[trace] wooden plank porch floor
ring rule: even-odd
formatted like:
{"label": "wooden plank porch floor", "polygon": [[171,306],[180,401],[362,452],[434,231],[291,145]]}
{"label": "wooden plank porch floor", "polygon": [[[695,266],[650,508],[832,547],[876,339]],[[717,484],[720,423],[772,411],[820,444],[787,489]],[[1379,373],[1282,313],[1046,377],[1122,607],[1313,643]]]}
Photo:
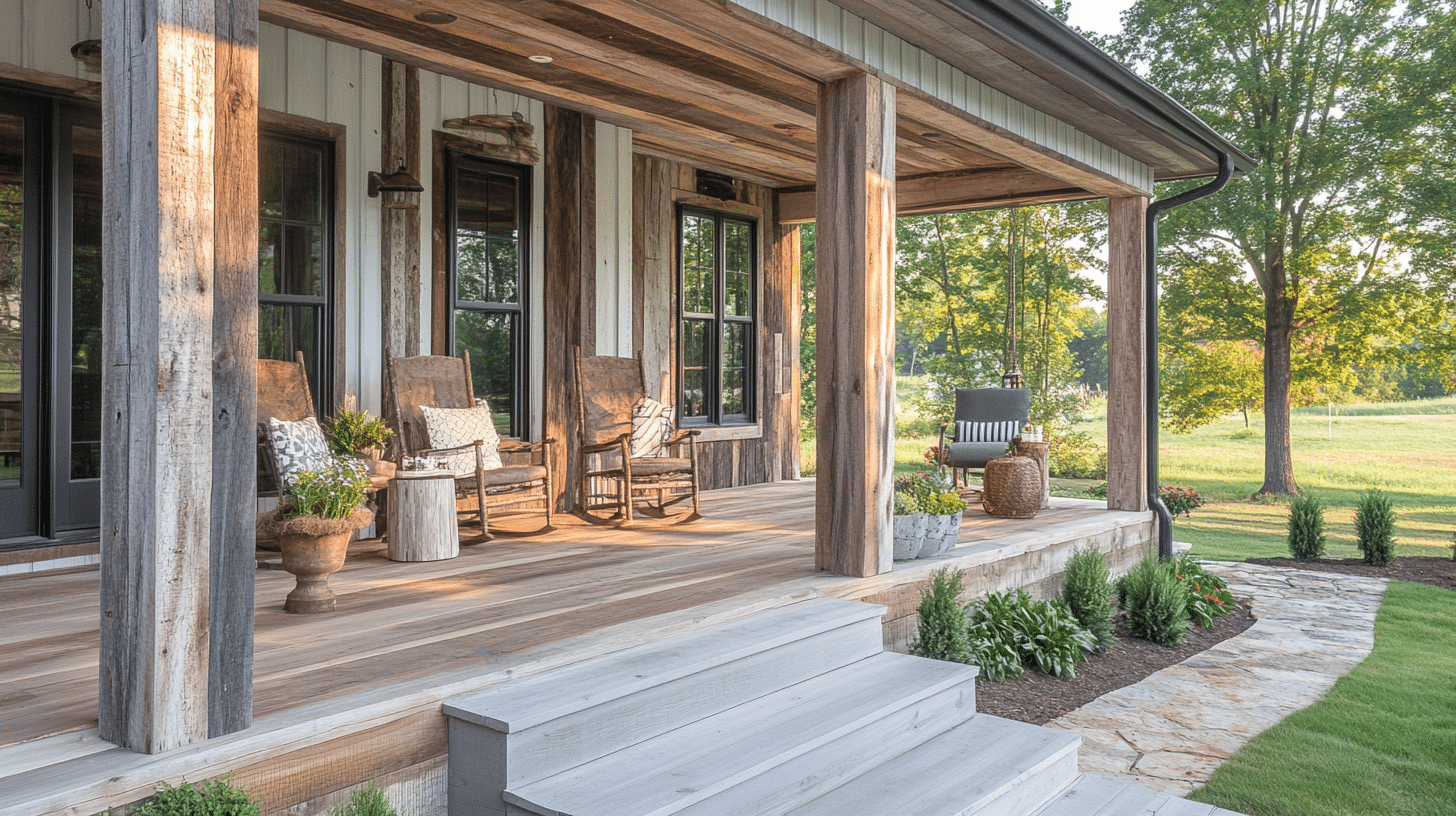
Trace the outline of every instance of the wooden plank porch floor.
{"label": "wooden plank porch floor", "polygon": [[[690,523],[648,518],[628,529],[590,524],[562,514],[554,532],[523,536],[500,535],[492,542],[462,546],[458,559],[405,564],[387,560],[380,542],[356,542],[346,566],[329,581],[339,596],[337,613],[293,616],[281,610],[294,578],[279,569],[259,569],[256,587],[255,718],[261,723],[333,708],[343,699],[368,699],[370,691],[441,684],[441,678],[466,678],[471,666],[487,665],[509,677],[512,658],[538,662],[553,644],[577,643],[596,632],[606,641],[625,624],[678,612],[681,619],[748,612],[817,595],[859,598],[919,580],[939,560],[897,563],[891,575],[856,580],[814,572],[814,482],[807,480],[714,491],[703,495],[703,518]],[[92,568],[0,577],[0,779],[110,747],[96,738],[99,570]],[[1083,527],[1148,516],[1105,510],[1099,502],[1056,500],[1031,520],[994,519],[975,508],[967,511],[954,560],[992,559],[999,549],[1034,539],[1072,540]],[[522,531],[539,524],[539,514],[499,518],[499,526]]]}

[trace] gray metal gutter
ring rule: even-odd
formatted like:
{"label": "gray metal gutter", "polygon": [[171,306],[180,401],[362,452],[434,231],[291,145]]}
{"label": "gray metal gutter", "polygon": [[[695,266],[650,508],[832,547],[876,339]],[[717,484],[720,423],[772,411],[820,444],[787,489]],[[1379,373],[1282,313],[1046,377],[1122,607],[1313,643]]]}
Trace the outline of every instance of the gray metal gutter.
{"label": "gray metal gutter", "polygon": [[1232,157],[1234,173],[1243,174],[1257,166],[1257,161],[1243,152],[1182,105],[1091,44],[1033,0],[941,0],[945,5],[988,29],[1012,45],[1040,56],[1049,64],[1131,110],[1154,126],[1180,135],[1216,163],[1225,155]]}

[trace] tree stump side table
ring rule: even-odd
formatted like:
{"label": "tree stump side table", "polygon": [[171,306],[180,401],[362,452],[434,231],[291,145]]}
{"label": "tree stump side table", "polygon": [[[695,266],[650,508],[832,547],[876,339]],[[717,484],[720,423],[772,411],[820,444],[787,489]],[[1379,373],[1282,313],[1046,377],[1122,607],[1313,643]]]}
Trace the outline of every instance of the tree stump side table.
{"label": "tree stump side table", "polygon": [[456,514],[455,481],[453,474],[443,471],[399,471],[390,482],[388,492],[388,558],[397,561],[429,561],[453,558],[459,555],[459,538]]}
{"label": "tree stump side table", "polygon": [[1036,461],[1040,469],[1042,494],[1040,508],[1045,509],[1050,507],[1049,478],[1049,442],[1027,442],[1018,440],[1013,442],[1013,449],[1014,455],[1027,457]]}

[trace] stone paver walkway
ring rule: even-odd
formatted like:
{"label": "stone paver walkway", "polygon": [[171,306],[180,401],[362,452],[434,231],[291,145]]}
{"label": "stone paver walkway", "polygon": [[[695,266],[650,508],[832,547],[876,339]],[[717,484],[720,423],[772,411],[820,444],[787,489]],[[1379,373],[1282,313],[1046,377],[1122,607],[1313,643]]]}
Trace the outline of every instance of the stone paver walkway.
{"label": "stone paver walkway", "polygon": [[1113,691],[1047,725],[1079,732],[1084,737],[1079,760],[1083,771],[1125,775],[1138,784],[1159,790],[1182,793],[1204,783],[1219,764],[1255,735],[1322,697],[1338,679],[1364,659],[1373,647],[1373,624],[1385,590],[1387,580],[1332,573],[1295,570],[1242,563],[1204,562],[1207,569],[1225,579],[1236,598],[1252,598],[1256,623],[1243,633],[1129,687]]}

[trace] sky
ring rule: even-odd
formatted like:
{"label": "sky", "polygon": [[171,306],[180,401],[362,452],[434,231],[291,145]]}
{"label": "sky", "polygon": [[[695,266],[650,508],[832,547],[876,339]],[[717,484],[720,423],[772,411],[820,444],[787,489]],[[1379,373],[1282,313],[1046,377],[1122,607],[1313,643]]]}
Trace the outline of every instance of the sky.
{"label": "sky", "polygon": [[1074,26],[1093,30],[1105,35],[1119,33],[1121,27],[1119,18],[1120,13],[1132,4],[1132,0],[1070,0],[1069,23]]}

